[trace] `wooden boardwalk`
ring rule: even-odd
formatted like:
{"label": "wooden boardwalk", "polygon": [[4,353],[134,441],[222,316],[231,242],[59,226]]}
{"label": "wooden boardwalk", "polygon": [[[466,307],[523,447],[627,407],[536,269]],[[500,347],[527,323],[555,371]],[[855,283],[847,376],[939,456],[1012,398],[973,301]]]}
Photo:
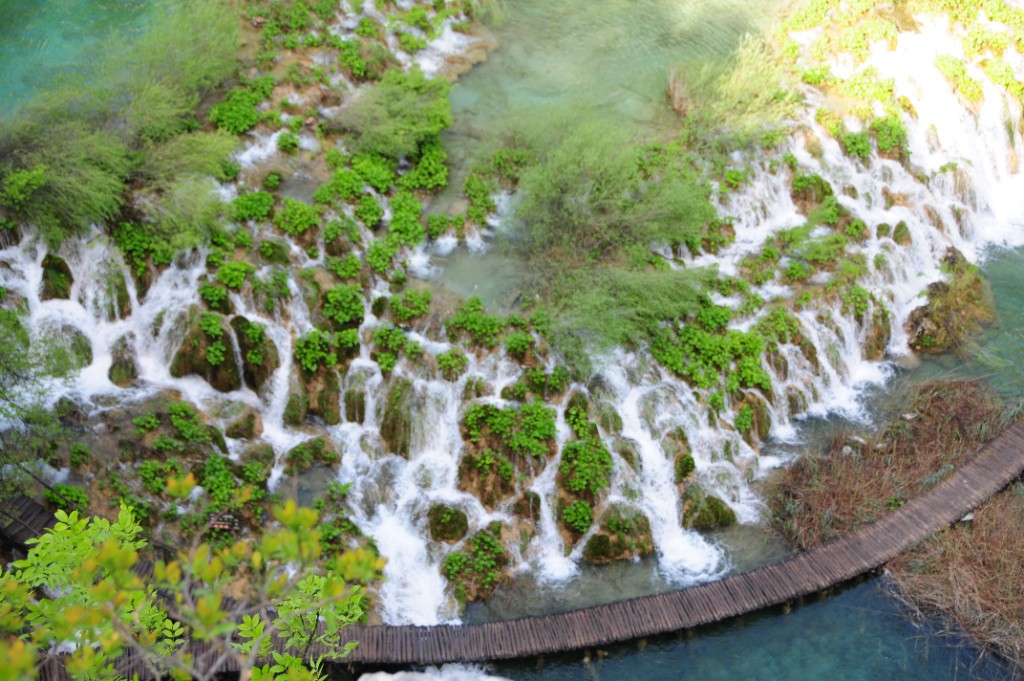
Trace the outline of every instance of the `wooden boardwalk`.
{"label": "wooden boardwalk", "polygon": [[[519,658],[589,648],[702,626],[798,599],[846,582],[876,568],[960,518],[1021,475],[1024,470],[1024,422],[1008,429],[945,480],[890,514],[850,535],[787,560],[746,573],[668,593],[550,615],[483,624],[423,626],[351,626],[342,632],[344,641],[359,641],[359,645],[344,662],[369,665],[417,665]],[[20,530],[9,526],[12,539]],[[37,522],[38,512],[25,516]],[[323,651],[311,650],[313,658]]]}

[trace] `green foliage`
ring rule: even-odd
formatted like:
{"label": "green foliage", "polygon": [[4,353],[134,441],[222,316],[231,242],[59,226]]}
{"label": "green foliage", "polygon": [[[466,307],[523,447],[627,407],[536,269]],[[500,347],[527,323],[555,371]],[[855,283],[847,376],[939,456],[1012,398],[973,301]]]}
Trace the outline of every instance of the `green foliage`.
{"label": "green foliage", "polygon": [[364,307],[361,287],[357,285],[339,285],[328,290],[324,295],[323,315],[340,327],[352,324],[357,325],[362,322],[364,314]]}
{"label": "green foliage", "polygon": [[222,322],[222,318],[219,314],[211,313],[204,313],[200,318],[199,325],[200,329],[210,338],[216,340],[222,338],[224,334]]}
{"label": "green foliage", "polygon": [[566,443],[563,447],[561,463],[559,467],[565,488],[572,493],[595,495],[608,486],[612,467],[612,458],[604,443],[596,437],[589,436]]}
{"label": "green foliage", "polygon": [[741,434],[746,435],[751,431],[754,421],[754,413],[753,408],[748,404],[744,404],[736,415],[734,421],[734,426]]}
{"label": "green foliage", "polygon": [[216,277],[219,282],[231,289],[237,289],[241,288],[249,274],[255,271],[255,267],[250,263],[243,261],[232,261],[222,265],[217,269]]}
{"label": "green foliage", "polygon": [[417,66],[407,73],[397,69],[389,70],[381,80],[380,85],[357,99],[346,112],[346,122],[356,135],[353,147],[357,153],[373,153],[393,159],[416,156],[421,144],[436,140],[438,135],[452,123],[451,107],[448,97],[451,85],[444,77],[428,79]]}
{"label": "green foliage", "polygon": [[466,334],[478,345],[488,348],[494,348],[498,342],[498,337],[504,328],[504,321],[499,317],[485,314],[483,301],[478,297],[470,297],[445,324],[447,330],[450,336],[457,337],[462,333]]}
{"label": "green foliage", "polygon": [[355,215],[369,228],[373,229],[379,224],[384,215],[384,211],[377,199],[373,196],[369,194],[365,194],[360,199],[355,209]]}
{"label": "green foliage", "polygon": [[423,240],[425,233],[424,227],[420,220],[422,212],[422,206],[413,194],[407,190],[400,190],[389,202],[392,213],[389,229],[390,238],[399,244],[411,246],[416,244]]}
{"label": "green foliage", "polygon": [[383,274],[389,270],[393,259],[397,252],[397,246],[389,239],[381,240],[377,239],[371,243],[366,252],[366,261],[374,271]]}
{"label": "green foliage", "polygon": [[505,341],[506,348],[509,354],[518,359],[522,360],[534,345],[535,342],[533,337],[529,332],[523,331],[515,331],[508,335]]}
{"label": "green foliage", "polygon": [[770,390],[770,375],[761,367],[761,358],[764,351],[764,339],[757,333],[732,330],[725,333],[710,333],[693,324],[686,324],[677,333],[664,332],[652,343],[652,353],[658,361],[699,388],[710,389],[723,386],[731,392],[741,387]]}
{"label": "green foliage", "polygon": [[48,167],[44,164],[39,164],[30,169],[9,172],[3,177],[3,181],[0,185],[0,205],[9,207],[17,211],[21,210],[34,192],[45,185]]}
{"label": "green foliage", "polygon": [[487,216],[496,210],[496,205],[491,195],[496,191],[496,187],[491,184],[478,174],[474,172],[468,176],[463,185],[463,192],[469,202],[470,207],[467,212],[469,219],[481,225],[485,224]]}
{"label": "green foliage", "polygon": [[77,508],[87,509],[89,503],[88,492],[83,488],[71,485],[63,484],[55,484],[52,489],[47,489],[44,494],[46,501],[56,507],[63,510],[69,510]]}
{"label": "green foliage", "polygon": [[520,408],[512,407],[502,409],[488,404],[471,406],[465,413],[464,424],[468,438],[474,442],[479,442],[485,437],[496,439],[505,451],[511,455],[528,454],[532,457],[539,458],[547,454],[556,434],[554,410],[538,401],[524,404]]}
{"label": "green foliage", "polygon": [[898,158],[905,158],[907,154],[907,132],[899,117],[894,115],[885,118],[875,119],[871,124],[871,130],[875,135],[879,150],[883,154],[894,156]]}
{"label": "green foliage", "polygon": [[593,522],[593,512],[591,506],[586,502],[582,500],[574,500],[562,509],[561,518],[566,525],[577,533],[584,533],[589,529]]}
{"label": "green foliage", "polygon": [[329,334],[315,328],[295,340],[294,351],[295,358],[302,370],[307,373],[314,373],[322,366],[330,367],[338,363],[337,354],[333,352],[334,345]]}
{"label": "green foliage", "polygon": [[294,199],[287,197],[283,199],[283,207],[275,215],[274,222],[281,230],[290,235],[298,235],[317,225],[320,219],[320,210],[316,207]]}
{"label": "green foliage", "polygon": [[330,181],[321,186],[314,192],[313,199],[315,203],[327,204],[339,199],[346,201],[354,200],[362,194],[364,186],[364,179],[354,170],[347,168],[342,168],[334,172]]}
{"label": "green foliage", "polygon": [[300,142],[299,137],[295,132],[289,131],[282,131],[277,138],[277,146],[279,150],[287,154],[293,154],[298,151]]}
{"label": "green foliage", "polygon": [[967,75],[966,64],[961,60],[950,55],[939,55],[935,60],[934,65],[959,93],[969,102],[979,102],[983,96],[983,91],[980,83]]}
{"label": "green foliage", "polygon": [[90,462],[92,458],[91,452],[86,446],[79,443],[74,443],[70,446],[69,459],[71,468],[77,470]]}
{"label": "green foliage", "polygon": [[150,413],[148,414],[142,415],[133,419],[133,424],[137,427],[136,434],[138,435],[142,435],[149,431],[157,429],[160,425],[158,417],[154,414]]}
{"label": "green foliage", "polygon": [[343,280],[351,280],[356,278],[361,270],[362,264],[358,256],[351,253],[341,258],[329,258],[326,264],[327,269]]}
{"label": "green foliage", "polygon": [[445,187],[448,182],[447,156],[442,143],[438,140],[423,142],[420,149],[420,157],[413,169],[400,177],[397,182],[400,187],[413,190],[419,189],[426,190],[433,190]]}
{"label": "green foliage", "polygon": [[226,99],[213,107],[209,114],[210,121],[220,129],[235,135],[243,133],[254,127],[260,120],[256,106],[264,99],[260,95],[247,88],[236,88],[230,92]]}
{"label": "green foliage", "polygon": [[420,291],[412,290],[405,291],[399,296],[392,296],[389,305],[395,318],[404,323],[425,315],[429,310],[432,297],[428,288]]}
{"label": "green foliage", "polygon": [[861,132],[857,133],[846,133],[841,136],[841,141],[846,153],[853,158],[866,159],[870,156],[872,148],[871,149],[870,137],[867,132]]}
{"label": "green foliage", "polygon": [[467,370],[469,362],[465,354],[458,347],[453,347],[447,351],[437,354],[436,359],[438,369],[443,377],[449,381],[456,381]]}
{"label": "green foliage", "polygon": [[181,402],[170,405],[168,411],[171,424],[178,432],[179,436],[187,442],[199,444],[211,441],[209,429],[200,419],[198,415],[188,403]]}

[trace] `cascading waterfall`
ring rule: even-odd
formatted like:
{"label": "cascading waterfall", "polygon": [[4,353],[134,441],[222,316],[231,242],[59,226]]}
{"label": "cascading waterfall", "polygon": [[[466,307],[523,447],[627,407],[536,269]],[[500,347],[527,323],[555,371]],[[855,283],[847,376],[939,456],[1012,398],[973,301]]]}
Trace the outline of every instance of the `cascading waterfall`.
{"label": "cascading waterfall", "polygon": [[[821,93],[807,89],[806,137],[795,136],[788,149],[802,169],[817,172],[837,188],[838,201],[866,224],[906,222],[911,239],[907,246],[873,234],[860,247],[871,265],[863,283],[890,311],[889,356],[909,355],[904,324],[928,283],[942,278],[939,262],[950,245],[976,262],[991,244],[1024,244],[1024,176],[1017,167],[1024,145],[1019,126],[1020,104],[989,83],[979,112],[968,112],[935,69],[917,68],[942,53],[960,54],[963,49],[940,22],[923,21],[919,32],[901,35],[894,51],[874,50],[868,61],[916,105],[918,120],[907,119],[911,168],[876,156],[855,162],[812,119]],[[359,354],[342,378],[343,389],[358,389],[365,394],[365,418],[325,428],[342,456],[338,480],[353,483],[349,498],[353,520],[389,560],[379,598],[379,612],[386,622],[423,624],[458,620],[458,611],[439,569],[447,549],[428,540],[426,510],[436,502],[458,507],[468,515],[471,532],[496,520],[509,521],[509,508],[486,509],[473,495],[458,489],[458,467],[464,448],[459,428],[467,379],[484,377],[498,394],[518,378],[519,367],[499,351],[470,359],[468,372],[452,383],[401,360],[387,378],[371,358],[369,337],[380,322],[367,309]],[[32,335],[71,327],[88,341],[92,358],[71,383],[51,386],[51,399],[67,394],[96,410],[107,408],[111,395],[123,401],[139,400],[167,389],[176,390],[216,418],[217,406],[230,400],[260,409],[264,425],[263,438],[280,456],[313,433],[309,428],[287,426],[283,417],[289,391],[297,377],[292,341],[313,326],[299,284],[290,279],[291,297],[274,313],[265,313],[248,293],[231,294],[235,313],[263,324],[282,361],[259,394],[245,387],[224,395],[197,377],[173,378],[167,369],[186,332],[188,310],[201,304],[196,287],[206,272],[206,254],[199,251],[180,257],[156,275],[144,296],[138,290],[115,247],[97,233],[67,242],[60,251],[75,276],[69,300],[41,300],[42,262],[47,250],[32,238],[0,251],[0,285],[25,302]],[[709,426],[709,409],[690,386],[655,364],[646,354],[619,351],[598,359],[599,375],[590,385],[571,387],[609,401],[622,418],[621,433],[600,432],[610,446],[616,437],[630,441],[638,453],[637,469],[616,462],[608,501],[636,506],[650,519],[661,573],[678,585],[711,578],[729,569],[720,548],[679,524],[682,503],[662,441],[671,430],[682,427],[690,440],[700,484],[722,498],[744,523],[758,519],[758,502],[747,483],[779,459],[761,456],[733,429]],[[817,301],[797,315],[814,358],[790,345],[780,348],[787,371],[770,368],[773,396],[767,408],[774,437],[794,437],[793,417],[837,411],[855,418],[863,415],[858,398],[865,385],[883,383],[893,372],[886,363],[865,356],[866,325],[834,305]],[[741,191],[723,197],[720,212],[735,218],[736,241],[717,255],[692,258],[695,265],[716,263],[724,274],[736,273],[743,257],[757,252],[776,230],[803,224],[775,158],[750,163],[756,171]],[[557,526],[555,504],[558,455],[526,486],[541,497],[536,536],[525,549],[513,548],[516,570],[534,570],[541,580],[560,582],[574,577],[583,542],[568,556]],[[387,387],[402,379],[411,382],[411,435],[408,459],[387,454],[380,435]],[[140,375],[132,388],[118,388],[106,377],[119,343],[126,344]],[[237,159],[247,168],[275,157],[277,136],[259,137]],[[790,288],[773,281],[754,289],[767,300],[794,295]],[[448,350],[447,343],[412,334],[428,354]],[[415,252],[415,271],[433,272],[429,249]],[[558,406],[559,444],[569,438],[563,404]],[[115,288],[126,290],[128,312],[121,316]],[[1010,48],[1005,59],[1020,73],[1023,59]],[[453,245],[449,237],[434,244],[434,253],[447,254]],[[485,247],[475,232],[466,239],[474,251]],[[443,35],[457,50],[466,47],[447,29]],[[441,58],[427,51],[419,61],[429,65]],[[376,293],[386,293],[386,283],[377,281]],[[505,405],[499,396],[479,399]],[[284,474],[278,465],[270,484]],[[292,257],[308,262],[297,248]],[[812,154],[810,139],[822,150]]]}

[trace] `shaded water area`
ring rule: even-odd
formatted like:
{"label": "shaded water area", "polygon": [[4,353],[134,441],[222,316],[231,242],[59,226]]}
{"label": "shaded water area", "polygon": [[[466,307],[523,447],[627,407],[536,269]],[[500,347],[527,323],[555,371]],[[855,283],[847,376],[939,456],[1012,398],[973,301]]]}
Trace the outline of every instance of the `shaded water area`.
{"label": "shaded water area", "polygon": [[87,70],[96,61],[90,57],[108,41],[114,46],[126,42],[144,26],[149,13],[159,0],[0,0],[0,119],[8,115],[61,77]]}

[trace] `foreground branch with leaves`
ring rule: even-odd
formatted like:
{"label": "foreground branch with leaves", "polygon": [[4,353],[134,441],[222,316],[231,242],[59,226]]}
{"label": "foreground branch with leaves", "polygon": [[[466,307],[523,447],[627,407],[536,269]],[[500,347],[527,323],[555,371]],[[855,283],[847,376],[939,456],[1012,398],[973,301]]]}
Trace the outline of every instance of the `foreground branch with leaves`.
{"label": "foreground branch with leaves", "polygon": [[[0,574],[0,658],[7,662],[0,672],[0,681],[20,681],[34,678],[40,657],[64,651],[71,678],[86,681],[120,678],[115,666],[116,658],[131,652],[153,677],[206,680],[228,670],[239,670],[241,680],[319,679],[326,661],[342,659],[356,644],[341,644],[340,630],[364,616],[368,585],[379,577],[384,560],[363,548],[328,557],[322,555],[316,512],[289,502],[273,510],[274,525],[256,539],[244,539],[218,550],[199,541],[172,560],[155,562],[150,579],[138,575],[146,544],[132,509],[122,506],[116,522],[57,511],[57,524],[41,537],[31,540],[28,556]],[[179,481],[176,495],[187,496],[193,485]],[[202,656],[195,655],[189,642],[204,643]]]}

